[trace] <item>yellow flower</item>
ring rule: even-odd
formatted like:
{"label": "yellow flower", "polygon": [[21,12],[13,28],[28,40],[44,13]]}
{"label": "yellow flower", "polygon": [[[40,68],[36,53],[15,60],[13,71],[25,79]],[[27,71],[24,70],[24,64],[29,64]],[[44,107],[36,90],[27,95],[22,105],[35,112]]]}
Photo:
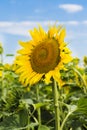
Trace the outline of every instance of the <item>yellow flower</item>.
{"label": "yellow flower", "polygon": [[0,79],[2,77],[3,73],[3,68],[4,67],[0,66]]}
{"label": "yellow flower", "polygon": [[11,65],[7,63],[5,64],[4,65],[4,69],[6,70],[10,70]]}
{"label": "yellow flower", "polygon": [[2,71],[0,71],[0,77],[2,77]]}
{"label": "yellow flower", "polygon": [[30,85],[34,84],[38,82],[42,79],[44,79],[45,83],[50,83],[51,79],[51,77],[59,83],[61,79],[60,78],[60,69],[64,67],[64,63],[68,63],[72,59],[70,54],[71,54],[70,50],[67,48],[67,44],[64,41],[64,40],[66,33],[65,29],[62,29],[61,26],[55,27],[57,26],[50,27],[48,31],[49,32],[45,32],[41,26],[40,25],[38,29],[34,28],[34,30],[31,30],[30,33],[32,37],[33,38],[29,41],[25,42],[20,41],[19,43],[22,47],[22,49],[18,51],[19,55],[16,57],[15,64],[16,64],[20,67],[16,70],[16,73],[20,74],[20,81],[25,85],[31,84]]}

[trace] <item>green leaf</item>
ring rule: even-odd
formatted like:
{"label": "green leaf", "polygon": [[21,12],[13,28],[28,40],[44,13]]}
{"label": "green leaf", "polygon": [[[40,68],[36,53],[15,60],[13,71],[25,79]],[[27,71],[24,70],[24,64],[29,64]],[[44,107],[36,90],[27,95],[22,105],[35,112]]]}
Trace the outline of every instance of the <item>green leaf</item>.
{"label": "green leaf", "polygon": [[0,63],[0,67],[3,67],[3,65],[4,64]]}
{"label": "green leaf", "polygon": [[30,128],[34,129],[35,126],[38,126],[38,123],[30,123],[30,124],[24,127],[15,128],[14,130],[24,130],[28,128]]}
{"label": "green leaf", "polygon": [[13,115],[5,118],[4,119],[1,123],[0,121],[0,130],[14,130],[14,128],[19,128],[20,126],[19,122],[18,117],[17,115],[13,116]]}
{"label": "green leaf", "polygon": [[48,128],[48,127],[44,125],[40,125],[38,129],[39,130],[50,130],[50,128]]}
{"label": "green leaf", "polygon": [[6,56],[14,56],[14,54],[6,54]]}
{"label": "green leaf", "polygon": [[83,114],[86,114],[87,116],[87,97],[83,97],[85,98],[80,98],[78,102],[77,107],[78,107],[77,112],[79,112]]}
{"label": "green leaf", "polygon": [[[0,122],[0,130],[23,130],[29,128],[35,128],[33,127],[38,126],[38,123],[31,123],[31,121],[28,125],[27,119],[28,121],[28,116],[27,112],[25,111],[26,112],[22,111],[21,111],[19,116],[18,114],[16,115],[17,114],[9,116],[3,119],[4,120]],[[25,115],[26,113],[27,115]]]}
{"label": "green leaf", "polygon": [[33,100],[31,99],[24,99],[24,102],[27,104],[33,104]]}
{"label": "green leaf", "polygon": [[28,115],[28,111],[26,109],[22,109],[24,110],[19,111],[19,118],[20,126],[23,127],[27,125],[28,123],[28,117],[29,119]]}
{"label": "green leaf", "polygon": [[37,109],[43,106],[47,105],[47,103],[37,103],[35,104],[34,105],[34,109]]}

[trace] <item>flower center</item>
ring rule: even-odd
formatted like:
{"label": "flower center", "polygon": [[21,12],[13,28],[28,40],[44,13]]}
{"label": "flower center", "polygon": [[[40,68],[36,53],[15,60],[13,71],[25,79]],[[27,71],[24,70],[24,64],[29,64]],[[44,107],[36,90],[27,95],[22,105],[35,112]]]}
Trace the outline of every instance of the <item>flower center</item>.
{"label": "flower center", "polygon": [[44,41],[37,45],[32,51],[30,59],[32,69],[36,72],[39,73],[46,73],[50,71],[51,70],[55,69],[55,68],[58,64],[60,61],[60,52],[57,41],[54,39],[49,39],[48,41]]}

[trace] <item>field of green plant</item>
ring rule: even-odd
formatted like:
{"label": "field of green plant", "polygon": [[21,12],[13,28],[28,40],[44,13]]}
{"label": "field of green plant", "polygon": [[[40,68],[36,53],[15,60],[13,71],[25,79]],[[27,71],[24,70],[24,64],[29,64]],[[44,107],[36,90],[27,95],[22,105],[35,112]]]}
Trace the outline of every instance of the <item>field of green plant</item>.
{"label": "field of green plant", "polygon": [[[46,81],[45,83],[45,75],[49,70],[50,64],[52,65],[53,62],[51,62],[47,59],[49,62],[48,66],[45,66],[48,68],[41,68],[44,70],[43,73],[40,67],[40,65],[38,69],[34,65],[35,62],[39,65],[39,61],[42,65],[41,59],[36,58],[38,62],[34,61],[39,48],[43,50],[39,53],[42,54],[37,56],[43,58],[46,56],[44,49],[40,47],[44,45],[43,44],[42,40],[41,46],[39,45],[38,44],[31,54],[31,58],[30,62],[34,71],[36,69],[39,74],[40,75],[36,74],[32,82],[32,78],[34,76],[29,76],[34,74],[30,73],[29,74],[28,68],[29,69],[31,73],[31,67],[30,69],[27,62],[27,57],[26,57],[28,49],[25,46],[25,50],[22,50],[21,53],[22,57],[19,56],[15,62],[11,64],[7,63],[3,63],[3,59],[4,49],[1,44],[0,47],[0,56],[1,60],[0,67],[0,130],[87,130],[87,56],[83,56],[83,60],[82,64],[79,58],[73,58],[72,56],[72,60],[66,63],[64,59],[65,64],[61,67],[62,64],[60,65],[58,74],[60,74],[60,78],[56,81],[57,69],[50,77],[50,82],[47,74]],[[51,38],[52,42],[48,39],[47,44],[44,46],[48,46],[49,50],[53,50],[47,45],[50,43],[54,48],[55,48],[56,45],[55,41]],[[38,36],[33,36],[33,33],[37,34],[37,30],[33,30],[35,31],[31,32],[33,39],[38,38]],[[52,28],[50,29],[49,38],[50,36],[55,34],[52,34],[54,30],[51,30]],[[63,58],[59,58],[57,63],[59,64],[59,63]],[[63,31],[61,36],[63,37],[64,33],[64,31]],[[53,64],[53,68],[57,65]],[[23,45],[24,47],[24,43],[19,43]],[[59,55],[61,50],[59,51],[58,54]],[[62,53],[60,57],[63,57]],[[40,31],[42,33],[43,33],[41,29]],[[32,43],[34,47],[34,43],[32,42]],[[53,42],[55,46],[52,44]],[[65,58],[67,58],[66,54]],[[56,55],[53,56],[57,57]],[[45,61],[44,64],[46,63]],[[79,64],[81,63],[82,65]]]}

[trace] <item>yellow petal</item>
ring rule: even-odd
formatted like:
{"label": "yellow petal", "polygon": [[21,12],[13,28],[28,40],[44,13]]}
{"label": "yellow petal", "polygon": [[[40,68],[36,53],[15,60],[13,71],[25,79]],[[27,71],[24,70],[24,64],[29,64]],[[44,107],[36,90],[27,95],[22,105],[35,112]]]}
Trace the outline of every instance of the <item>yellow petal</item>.
{"label": "yellow petal", "polygon": [[29,48],[25,49],[22,49],[17,51],[17,53],[22,54],[30,54],[31,53],[31,49],[27,49]]}
{"label": "yellow petal", "polygon": [[41,38],[39,32],[35,27],[33,31],[31,30],[29,31],[31,36],[32,36],[33,40],[37,41],[36,42],[40,41]]}
{"label": "yellow petal", "polygon": [[30,85],[34,84],[40,81],[42,76],[44,75],[42,74],[37,74],[32,78],[30,80]]}
{"label": "yellow petal", "polygon": [[66,30],[64,29],[62,29],[59,36],[59,42],[62,43],[63,42],[66,35]]}
{"label": "yellow petal", "polygon": [[41,26],[39,26],[39,31],[41,39],[42,40],[46,38],[47,36],[46,32],[45,32]]}
{"label": "yellow petal", "polygon": [[46,75],[45,73],[45,79],[44,80],[46,84],[52,83],[51,82],[50,78],[51,78],[53,74],[52,70],[51,72],[50,70]]}

